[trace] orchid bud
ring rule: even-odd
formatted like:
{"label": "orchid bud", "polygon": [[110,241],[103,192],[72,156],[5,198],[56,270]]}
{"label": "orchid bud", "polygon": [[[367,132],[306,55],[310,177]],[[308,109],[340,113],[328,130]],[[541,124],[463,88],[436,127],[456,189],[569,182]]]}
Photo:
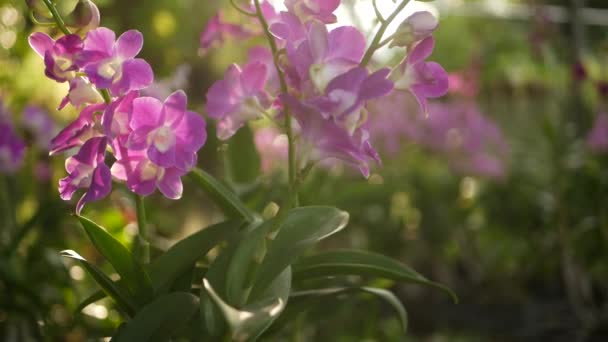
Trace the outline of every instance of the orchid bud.
{"label": "orchid bud", "polygon": [[431,35],[438,25],[438,20],[434,15],[426,11],[422,11],[420,12],[416,12],[404,20],[399,27],[394,35],[393,39],[389,46],[391,47],[396,46],[406,47]]}
{"label": "orchid bud", "polygon": [[88,0],[81,0],[76,6],[74,10],[66,20],[69,26],[77,28],[79,33],[85,33],[98,27],[100,23],[100,13],[98,8],[92,1]]}

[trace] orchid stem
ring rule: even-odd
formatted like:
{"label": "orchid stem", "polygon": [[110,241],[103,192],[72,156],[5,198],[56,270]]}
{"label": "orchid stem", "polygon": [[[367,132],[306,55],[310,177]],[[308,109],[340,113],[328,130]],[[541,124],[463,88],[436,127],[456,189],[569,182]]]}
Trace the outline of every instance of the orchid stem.
{"label": "orchid stem", "polygon": [[60,15],[57,10],[55,6],[51,0],[43,0],[44,3],[51,13],[54,20],[59,29],[66,35],[70,35],[71,31],[66,27],[65,23]]}
{"label": "orchid stem", "polygon": [[[290,199],[292,207],[297,207],[299,203],[297,188],[297,169],[295,151],[295,144],[292,125],[291,116],[288,106],[284,105],[284,124],[288,141],[288,163],[289,185]],[[256,10],[256,14],[266,36],[272,52],[273,60],[279,78],[282,94],[288,94],[288,88],[285,76],[282,71],[279,64],[279,59],[280,53],[273,36],[270,32],[268,24],[261,10],[260,0],[255,0],[254,2]]]}
{"label": "orchid stem", "polygon": [[148,231],[146,215],[144,199],[142,196],[136,194],[135,197],[137,217],[138,231],[138,240],[137,242],[140,248],[140,259],[143,264],[146,264],[150,262],[150,245],[148,239]]}
{"label": "orchid stem", "polygon": [[371,44],[367,50],[360,64],[361,67],[366,67],[369,62],[370,62],[373,55],[382,45],[381,42],[385,32],[389,26],[392,22],[405,7],[409,2],[409,0],[403,0],[391,14],[390,16],[383,21],[381,21],[381,24],[373,39]]}
{"label": "orchid stem", "polygon": [[235,1],[236,0],[230,0],[231,5],[239,12],[247,16],[253,17],[257,17],[257,14],[255,13],[250,12],[238,5]]}

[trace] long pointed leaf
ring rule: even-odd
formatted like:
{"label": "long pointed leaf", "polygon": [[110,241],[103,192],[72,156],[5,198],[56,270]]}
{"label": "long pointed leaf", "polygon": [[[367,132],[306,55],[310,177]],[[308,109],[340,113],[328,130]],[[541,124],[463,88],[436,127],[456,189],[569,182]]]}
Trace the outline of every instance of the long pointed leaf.
{"label": "long pointed leaf", "polygon": [[[290,301],[302,303],[311,303],[311,299],[321,299],[328,296],[338,296],[344,294],[362,292],[371,294],[381,299],[392,306],[398,315],[404,332],[405,334],[407,332],[408,322],[408,316],[406,310],[398,298],[390,291],[385,289],[372,287],[338,287],[334,288],[330,288],[318,289],[294,292],[290,297]],[[301,312],[302,308],[299,306],[298,312]]]}
{"label": "long pointed leaf", "polygon": [[114,284],[114,282],[95,266],[90,263],[76,252],[72,250],[65,250],[60,253],[62,256],[77,260],[95,280],[105,293],[115,300],[119,308],[130,316],[132,316],[136,310],[136,304],[131,299],[129,295],[120,288]]}
{"label": "long pointed leaf", "polygon": [[338,275],[354,275],[384,278],[402,282],[409,282],[416,283],[436,288],[441,290],[450,296],[454,302],[458,302],[458,299],[454,292],[445,286],[431,281],[427,279],[406,265],[398,261],[382,255],[365,251],[351,250],[337,250],[317,254],[303,259],[293,265],[294,269],[294,278],[299,279],[319,277],[330,277]]}
{"label": "long pointed leaf", "polygon": [[141,309],[133,319],[124,325],[119,333],[113,337],[112,341],[118,342],[147,341],[167,341],[175,331],[187,325],[188,321],[193,317],[197,310],[199,304],[198,297],[186,292],[174,292],[162,296],[156,299]]}
{"label": "long pointed leaf", "polygon": [[102,290],[98,290],[100,291],[96,291],[83,300],[78,306],[75,310],[75,312],[79,312],[89,305],[107,297],[107,294]]}
{"label": "long pointed leaf", "polygon": [[207,279],[202,280],[204,289],[211,299],[221,311],[226,322],[230,326],[233,341],[253,341],[266,330],[285,308],[290,288],[291,270],[287,269],[277,280],[282,283],[273,286],[276,293],[257,302],[251,304],[239,310],[225,302],[216,292]]}
{"label": "long pointed leaf", "polygon": [[98,250],[114,268],[120,276],[122,281],[136,300],[140,303],[145,303],[153,297],[153,289],[150,279],[142,265],[137,262],[130,251],[103,228],[98,225],[94,222],[82,216],[77,216],[90,239]]}
{"label": "long pointed leaf", "polygon": [[281,226],[278,234],[275,239],[271,242],[267,253],[259,269],[255,284],[251,293],[251,298],[257,298],[272,281],[286,268],[305,252],[321,240],[343,229],[348,222],[349,217],[348,213],[332,207],[314,206],[297,208],[290,210],[285,221]]}
{"label": "long pointed leaf", "polygon": [[178,277],[194,267],[196,261],[208,253],[214,247],[235,233],[243,223],[245,221],[239,220],[231,220],[207,227],[181,240],[173,246],[166,252],[152,262],[149,268],[149,273],[156,292],[162,291],[166,291],[169,287]]}
{"label": "long pointed leaf", "polygon": [[235,193],[208,173],[200,169],[194,169],[189,175],[214,201],[224,212],[228,217],[245,219],[246,221],[251,222],[258,220],[254,212],[248,208],[238,197]]}

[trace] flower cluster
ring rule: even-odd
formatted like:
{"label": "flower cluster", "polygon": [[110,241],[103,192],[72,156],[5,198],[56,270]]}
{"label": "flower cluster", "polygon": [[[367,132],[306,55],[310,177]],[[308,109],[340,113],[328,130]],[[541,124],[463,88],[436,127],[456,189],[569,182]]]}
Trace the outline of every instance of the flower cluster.
{"label": "flower cluster", "polygon": [[482,114],[475,103],[468,101],[451,101],[447,103],[435,103],[429,106],[428,115],[423,115],[414,111],[410,111],[410,115],[405,116],[400,112],[416,105],[413,100],[392,95],[385,99],[373,102],[370,107],[380,115],[369,126],[370,133],[375,137],[374,142],[380,144],[390,153],[396,153],[401,145],[406,142],[415,144],[444,157],[456,172],[496,179],[502,179],[506,174],[505,162],[508,158],[509,148],[502,133],[496,124]]}
{"label": "flower cluster", "polygon": [[[187,97],[183,91],[175,91],[162,102],[158,99],[139,95],[155,80],[152,69],[144,59],[136,58],[143,46],[143,35],[135,30],[127,31],[117,38],[114,32],[108,28],[100,27],[88,32],[84,39],[74,34],[65,35],[56,40],[41,32],[33,33],[29,39],[30,45],[44,60],[46,76],[58,82],[69,82],[69,92],[59,106],[60,110],[69,103],[80,110],[78,117],[50,140],[50,153],[54,154],[70,150],[76,150],[66,161],[68,176],[60,180],[59,189],[62,200],[70,200],[77,190],[85,189],[75,209],[79,213],[87,202],[101,199],[110,193],[113,179],[125,183],[130,190],[140,195],[150,195],[157,187],[162,194],[171,199],[180,199],[183,188],[180,178],[196,165],[197,152],[207,140],[205,122],[199,114],[187,110]],[[107,160],[115,160],[113,165],[108,165]]]}
{"label": "flower cluster", "polygon": [[0,100],[0,173],[10,174],[19,170],[23,162],[25,154],[25,143],[21,137],[17,133],[11,121],[11,116],[7,109],[4,107],[4,103]]}
{"label": "flower cluster", "polygon": [[[227,140],[248,121],[269,117],[280,125],[278,119],[287,115],[294,119],[288,125],[293,127],[298,168],[329,158],[339,159],[359,169],[366,178],[370,175],[370,162],[380,163],[379,155],[371,144],[369,126],[376,113],[370,111],[369,102],[389,96],[415,96],[422,112],[427,112],[427,99],[444,95],[448,88],[448,75],[438,63],[424,61],[431,55],[434,45],[432,33],[437,26],[437,20],[429,12],[418,12],[407,18],[393,36],[391,46],[405,47],[409,53],[397,67],[372,70],[368,67],[369,58],[363,58],[372,49],[377,49],[378,41],[369,47],[364,34],[352,26],[339,26],[329,30],[328,25],[336,23],[337,19],[334,13],[340,4],[340,0],[285,0],[287,11],[277,12],[266,2],[251,7],[270,37],[272,51],[256,46],[250,53],[248,62],[240,66],[235,64],[229,67],[222,80],[215,82],[207,94],[207,114],[218,121],[218,138]],[[239,37],[234,26],[222,26],[211,20],[202,37]],[[211,46],[206,42],[204,49]]]}

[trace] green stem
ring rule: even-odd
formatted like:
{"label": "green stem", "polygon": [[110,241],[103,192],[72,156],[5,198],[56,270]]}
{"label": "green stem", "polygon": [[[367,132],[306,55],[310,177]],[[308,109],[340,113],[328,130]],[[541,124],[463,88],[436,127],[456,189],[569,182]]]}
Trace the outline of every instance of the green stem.
{"label": "green stem", "polygon": [[[297,169],[295,151],[295,144],[291,119],[291,115],[288,106],[284,106],[284,124],[288,141],[288,163],[289,185],[291,204],[292,207],[297,207],[299,204],[297,189]],[[280,67],[279,58],[280,54],[273,35],[270,33],[268,23],[264,17],[261,9],[260,0],[255,0],[256,14],[269,43],[273,56],[273,61],[279,78],[282,94],[288,94],[288,86],[284,75]]]}
{"label": "green stem", "polygon": [[148,238],[149,237],[147,223],[144,199],[142,196],[136,194],[135,197],[137,217],[138,229],[138,242],[140,250],[139,250],[142,264],[146,264],[150,262],[150,246]]}
{"label": "green stem", "polygon": [[43,0],[44,3],[51,13],[55,22],[60,30],[66,35],[70,35],[71,31],[67,28],[63,20],[51,0]]}
{"label": "green stem", "polygon": [[385,32],[391,23],[405,7],[409,2],[409,0],[405,0],[399,4],[396,9],[392,12],[390,16],[383,21],[381,21],[381,25],[373,39],[371,44],[367,50],[360,64],[361,67],[366,67],[369,62],[370,62],[372,57],[376,50],[382,46],[381,43],[382,38]]}

